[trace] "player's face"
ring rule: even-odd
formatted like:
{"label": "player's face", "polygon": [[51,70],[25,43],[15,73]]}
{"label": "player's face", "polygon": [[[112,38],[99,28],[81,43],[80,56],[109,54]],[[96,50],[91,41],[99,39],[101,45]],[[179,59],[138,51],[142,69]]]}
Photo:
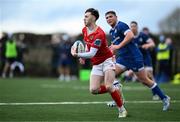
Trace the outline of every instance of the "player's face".
{"label": "player's face", "polygon": [[113,14],[110,13],[105,16],[105,17],[108,24],[112,27],[114,27],[116,24],[117,20],[117,16],[116,16]]}
{"label": "player's face", "polygon": [[84,18],[84,23],[86,27],[88,27],[93,23],[95,23],[95,18],[90,12],[86,12],[88,13],[85,13]]}
{"label": "player's face", "polygon": [[144,33],[148,35],[149,33],[149,31],[147,30],[143,30]]}
{"label": "player's face", "polygon": [[136,24],[132,23],[130,25],[131,31],[135,34],[137,34],[138,28]]}

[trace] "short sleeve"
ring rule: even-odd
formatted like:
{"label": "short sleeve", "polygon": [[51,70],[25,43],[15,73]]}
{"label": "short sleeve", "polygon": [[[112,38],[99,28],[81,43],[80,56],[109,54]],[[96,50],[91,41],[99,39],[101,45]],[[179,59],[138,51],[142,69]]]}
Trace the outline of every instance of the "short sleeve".
{"label": "short sleeve", "polygon": [[122,34],[126,35],[128,31],[129,33],[130,29],[129,27],[126,23],[122,22],[119,22],[118,27],[118,29]]}

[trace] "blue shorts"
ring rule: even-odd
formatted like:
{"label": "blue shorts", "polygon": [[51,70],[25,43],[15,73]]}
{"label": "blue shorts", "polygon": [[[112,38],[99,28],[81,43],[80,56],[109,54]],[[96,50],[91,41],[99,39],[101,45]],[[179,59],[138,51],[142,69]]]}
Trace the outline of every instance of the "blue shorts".
{"label": "blue shorts", "polygon": [[144,66],[148,67],[152,67],[152,60],[150,56],[148,55],[144,56],[146,55],[143,55],[144,62]]}
{"label": "blue shorts", "polygon": [[65,66],[64,67],[72,65],[71,64],[71,60],[67,59],[61,59],[63,60],[59,60],[61,61],[59,62],[61,66]]}
{"label": "blue shorts", "polygon": [[130,69],[134,71],[135,72],[137,72],[143,69],[144,69],[144,62],[142,61],[138,61],[130,59],[125,59],[120,57],[116,59],[116,65],[118,65],[122,67],[124,69],[129,70]]}

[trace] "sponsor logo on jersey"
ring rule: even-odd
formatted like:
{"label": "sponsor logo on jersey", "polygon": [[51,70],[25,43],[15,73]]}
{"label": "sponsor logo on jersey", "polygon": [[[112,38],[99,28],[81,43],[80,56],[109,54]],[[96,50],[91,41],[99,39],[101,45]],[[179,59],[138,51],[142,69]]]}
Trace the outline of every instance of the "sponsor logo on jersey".
{"label": "sponsor logo on jersey", "polygon": [[98,46],[99,48],[101,45],[101,40],[100,39],[96,39],[94,43],[94,45]]}
{"label": "sponsor logo on jersey", "polygon": [[121,38],[119,36],[115,38],[112,42],[113,45],[118,39],[119,39]]}
{"label": "sponsor logo on jersey", "polygon": [[88,39],[93,40],[94,36],[94,35],[88,37],[90,38]]}

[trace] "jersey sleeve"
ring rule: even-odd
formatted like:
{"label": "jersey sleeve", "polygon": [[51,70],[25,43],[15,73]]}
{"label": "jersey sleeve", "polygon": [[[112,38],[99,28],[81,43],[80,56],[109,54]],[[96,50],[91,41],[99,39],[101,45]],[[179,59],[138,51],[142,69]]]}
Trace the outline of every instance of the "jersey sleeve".
{"label": "jersey sleeve", "polygon": [[118,24],[118,29],[122,34],[126,35],[127,33],[127,32],[131,31],[130,30],[129,26],[125,23],[121,22]]}
{"label": "jersey sleeve", "polygon": [[98,34],[96,37],[96,38],[93,42],[91,46],[92,47],[99,49],[100,48],[102,44],[103,38],[101,34]]}

